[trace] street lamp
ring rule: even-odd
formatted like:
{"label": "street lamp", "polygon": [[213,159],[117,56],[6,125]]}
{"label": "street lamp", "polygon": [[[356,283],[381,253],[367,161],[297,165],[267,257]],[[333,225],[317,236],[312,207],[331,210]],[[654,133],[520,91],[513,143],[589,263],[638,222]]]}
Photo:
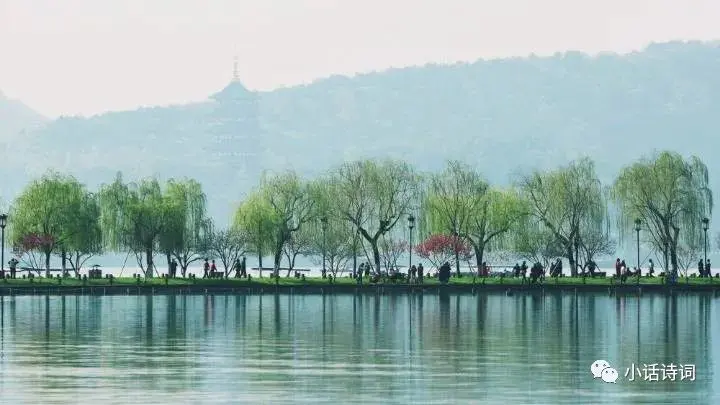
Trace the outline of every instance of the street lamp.
{"label": "street lamp", "polygon": [[639,271],[640,267],[640,247],[639,236],[640,234],[642,221],[638,218],[639,219],[635,219],[634,223],[635,223],[636,238],[637,248],[637,268]]}
{"label": "street lamp", "polygon": [[5,226],[6,228],[8,215],[3,213],[4,214],[0,214],[0,224],[1,234],[0,257],[0,274],[4,275],[4,248],[5,250],[4,238]]}
{"label": "street lamp", "polygon": [[412,256],[413,240],[412,242],[413,231],[415,224],[415,218],[412,214],[408,217],[409,239],[409,265],[408,269],[412,268]]}
{"label": "street lamp", "polygon": [[321,221],[322,235],[323,240],[322,243],[323,257],[322,278],[326,278],[326,233],[328,220],[326,216],[322,216],[320,220]]}
{"label": "street lamp", "polygon": [[[709,218],[705,217],[702,220],[703,224],[704,236],[704,260],[703,264],[705,268],[710,266],[707,266],[707,232],[709,228]],[[706,277],[712,277],[711,273],[710,275],[709,267],[705,272]]]}

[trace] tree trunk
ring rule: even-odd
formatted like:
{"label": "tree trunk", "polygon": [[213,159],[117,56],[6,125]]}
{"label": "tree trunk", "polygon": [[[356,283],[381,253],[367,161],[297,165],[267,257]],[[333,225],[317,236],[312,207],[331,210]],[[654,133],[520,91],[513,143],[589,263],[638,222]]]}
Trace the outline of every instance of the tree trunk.
{"label": "tree trunk", "polygon": [[185,278],[186,278],[186,274],[187,270],[189,264],[186,261],[185,263],[181,263],[181,269],[182,277]]}
{"label": "tree trunk", "polygon": [[74,270],[76,277],[79,276],[80,270],[80,257],[81,257],[79,252],[76,252],[76,258],[75,263]]}
{"label": "tree trunk", "polygon": [[278,249],[276,249],[276,251],[274,255],[274,268],[273,266],[274,271],[274,275],[275,277],[279,277],[279,271],[281,263],[282,257],[282,248]]}
{"label": "tree trunk", "polygon": [[50,278],[51,277],[50,268],[50,260],[51,252],[46,252],[45,262],[46,278]]}
{"label": "tree trunk", "polygon": [[673,227],[673,237],[671,241],[671,257],[673,272],[677,274],[678,267],[677,244],[679,232],[679,228]]}
{"label": "tree trunk", "polygon": [[262,278],[262,257],[262,252],[259,248],[258,253],[258,261],[259,263],[258,267],[259,273],[259,277]]}
{"label": "tree trunk", "polygon": [[456,274],[459,279],[460,276],[460,268],[459,257],[459,253],[457,247],[457,245],[454,250],[455,250],[455,260],[456,270]]}
{"label": "tree trunk", "polygon": [[167,270],[167,274],[169,278],[171,274],[171,256],[170,252],[166,252]]}
{"label": "tree trunk", "polygon": [[62,274],[64,277],[67,272],[66,261],[67,263],[67,252],[63,249],[61,252],[61,262]]}
{"label": "tree trunk", "polygon": [[483,274],[484,269],[482,265],[484,256],[484,244],[473,244],[474,249],[476,258],[477,268],[476,274],[479,276]]}
{"label": "tree trunk", "polygon": [[294,264],[297,256],[297,253],[293,253],[292,256],[288,256],[289,267],[287,273],[286,277],[290,277],[291,272],[294,268]]}
{"label": "tree trunk", "polygon": [[380,253],[377,244],[377,240],[372,240],[374,241],[370,241],[370,244],[372,249],[376,272],[379,274],[380,272],[380,260],[381,262]]}
{"label": "tree trunk", "polygon": [[147,248],[146,249],[146,263],[147,265],[145,277],[148,278],[153,278],[153,256],[152,254],[153,252],[151,247]]}
{"label": "tree trunk", "polygon": [[574,275],[572,276],[576,277],[580,274],[578,274],[579,260],[579,241],[575,239],[574,248],[575,266],[573,267]]}
{"label": "tree trunk", "polygon": [[577,269],[574,256],[574,253],[571,245],[567,247],[567,249],[566,254],[569,261],[570,270],[571,272],[571,276],[574,277],[576,276],[576,271]]}

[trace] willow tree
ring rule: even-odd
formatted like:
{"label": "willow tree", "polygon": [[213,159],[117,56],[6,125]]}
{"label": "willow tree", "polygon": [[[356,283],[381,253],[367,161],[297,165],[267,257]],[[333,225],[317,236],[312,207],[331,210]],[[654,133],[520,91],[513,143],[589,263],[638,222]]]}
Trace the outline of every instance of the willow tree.
{"label": "willow tree", "polygon": [[106,243],[111,250],[132,252],[135,256],[139,267],[144,271],[146,278],[152,278],[154,267],[154,254],[158,248],[160,236],[168,225],[167,219],[171,216],[177,202],[172,201],[164,196],[159,182],[155,179],[145,179],[138,183],[124,183],[119,173],[113,183],[102,186],[99,193],[100,207],[100,221]]}
{"label": "willow tree", "polygon": [[285,246],[304,224],[311,220],[313,213],[314,200],[312,196],[312,185],[303,181],[295,172],[290,171],[281,174],[264,176],[260,191],[262,196],[268,204],[273,219],[270,223],[272,228],[271,236],[271,246],[273,257],[274,271],[275,277],[279,275],[279,270]]}
{"label": "willow tree", "polygon": [[159,248],[165,255],[169,266],[173,257],[180,266],[182,277],[185,277],[189,265],[202,259],[209,249],[212,236],[212,222],[207,213],[207,199],[200,183],[192,179],[186,179],[181,181],[173,180],[168,181],[164,197],[167,201],[167,214],[164,219],[165,225],[159,237]]}
{"label": "willow tree", "polygon": [[[489,188],[488,184],[476,170],[465,164],[457,161],[449,161],[446,168],[441,172],[431,177],[428,192],[423,200],[421,218],[420,223],[424,233],[432,233],[449,234],[472,242],[475,249],[479,269],[482,262],[482,254],[485,244],[485,224],[478,216],[484,210],[487,215],[488,201],[486,197]],[[460,264],[459,255],[455,255],[456,273],[460,273]],[[476,229],[479,225],[482,229]]]}
{"label": "willow tree", "polygon": [[329,187],[333,204],[332,212],[339,218],[350,223],[371,248],[375,270],[379,271],[381,263],[380,251],[378,245],[379,239],[394,228],[398,221],[419,205],[419,189],[420,179],[411,166],[404,162],[388,160],[378,162],[370,160],[345,163],[331,174]]}
{"label": "willow tree", "polygon": [[11,213],[10,241],[17,246],[22,243],[24,237],[28,235],[39,235],[49,242],[38,245],[45,257],[46,276],[50,277],[50,258],[53,253],[62,249],[63,265],[65,264],[65,254],[69,243],[75,246],[80,242],[80,233],[94,231],[92,222],[87,222],[78,215],[84,213],[77,211],[83,208],[87,193],[83,185],[71,176],[66,176],[55,172],[51,172],[29,184],[15,200]]}
{"label": "willow tree", "polygon": [[544,224],[540,223],[533,217],[528,216],[522,219],[516,226],[512,233],[514,246],[512,250],[522,258],[530,261],[533,263],[538,262],[542,264],[544,268],[548,268],[549,264],[557,258],[565,254],[563,247],[554,234]]}
{"label": "willow tree", "polygon": [[702,218],[711,216],[713,201],[707,167],[699,158],[694,156],[686,160],[677,153],[665,151],[650,158],[645,158],[622,169],[612,188],[612,195],[619,209],[619,221],[622,234],[635,227],[635,219],[639,219],[651,245],[662,254],[665,269],[670,269],[676,275],[678,270],[678,248],[684,244],[690,246],[702,245],[703,232],[702,227]]}
{"label": "willow tree", "polygon": [[244,234],[249,248],[257,252],[259,273],[262,278],[262,262],[263,254],[268,251],[273,244],[271,239],[274,235],[274,229],[276,221],[272,208],[262,193],[256,190],[246,199],[242,202],[235,212],[233,222],[234,226]]}
{"label": "willow tree", "polygon": [[520,187],[529,204],[531,217],[543,225],[560,245],[570,265],[571,273],[575,277],[578,273],[578,262],[584,241],[583,236],[592,234],[608,238],[608,234],[597,233],[597,227],[607,223],[608,214],[605,194],[601,183],[597,176],[594,163],[587,157],[555,170],[547,172],[536,171],[520,180]]}
{"label": "willow tree", "polygon": [[471,216],[465,237],[473,247],[476,259],[477,268],[481,269],[486,251],[498,250],[510,247],[512,240],[512,231],[529,213],[529,206],[526,200],[521,197],[518,191],[510,188],[506,189],[491,188],[482,199],[481,206]]}
{"label": "willow tree", "polygon": [[[102,230],[100,226],[100,208],[97,194],[91,193],[83,190],[80,198],[74,200],[72,207],[73,214],[68,221],[67,231],[61,246],[61,258],[64,262],[67,253],[67,258],[76,276],[79,275],[82,268],[85,262],[94,256],[103,253],[103,249]],[[67,270],[63,262],[63,271]]]}
{"label": "willow tree", "polygon": [[[303,233],[307,244],[307,254],[320,259],[315,262],[320,264],[324,255],[331,272],[335,275],[339,268],[346,265],[352,258],[353,277],[356,273],[357,267],[357,257],[361,251],[361,237],[356,227],[340,215],[335,197],[335,188],[331,179],[325,178],[314,181],[312,197],[315,202],[313,209],[313,220],[308,225]],[[368,255],[368,261],[373,261]]]}

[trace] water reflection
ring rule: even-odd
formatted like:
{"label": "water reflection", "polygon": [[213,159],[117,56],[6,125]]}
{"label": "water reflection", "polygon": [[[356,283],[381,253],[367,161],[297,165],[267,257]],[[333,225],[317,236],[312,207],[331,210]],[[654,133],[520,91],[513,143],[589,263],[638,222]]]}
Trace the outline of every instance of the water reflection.
{"label": "water reflection", "polygon": [[[5,297],[0,300],[0,395],[3,403],[68,404],[98,402],[113,404],[144,403],[441,403],[718,403],[720,388],[712,377],[720,368],[712,339],[720,334],[717,299],[709,295],[646,295],[641,297],[592,294],[456,295],[442,291],[436,295],[291,295],[239,296],[39,297]],[[622,375],[631,364],[670,363],[696,365],[697,381],[630,382]],[[589,366],[595,359],[607,359],[620,373],[618,384],[605,384],[590,377]]]}

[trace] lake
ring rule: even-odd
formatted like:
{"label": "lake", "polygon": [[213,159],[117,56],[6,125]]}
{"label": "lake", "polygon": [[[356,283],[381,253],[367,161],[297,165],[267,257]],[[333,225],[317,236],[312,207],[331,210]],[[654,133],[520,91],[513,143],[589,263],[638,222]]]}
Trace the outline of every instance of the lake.
{"label": "lake", "polygon": [[[720,299],[711,294],[620,296],[601,294],[539,293],[532,295],[515,294],[351,295],[46,296],[4,297],[0,302],[0,396],[2,404],[265,404],[300,403],[465,404],[720,404],[720,380],[713,377],[720,372]],[[591,363],[605,359],[620,375],[614,384],[592,376]],[[671,381],[673,365],[683,370]],[[626,371],[638,368],[634,382]],[[663,372],[653,373],[652,362]],[[663,381],[643,381],[654,376]]]}

